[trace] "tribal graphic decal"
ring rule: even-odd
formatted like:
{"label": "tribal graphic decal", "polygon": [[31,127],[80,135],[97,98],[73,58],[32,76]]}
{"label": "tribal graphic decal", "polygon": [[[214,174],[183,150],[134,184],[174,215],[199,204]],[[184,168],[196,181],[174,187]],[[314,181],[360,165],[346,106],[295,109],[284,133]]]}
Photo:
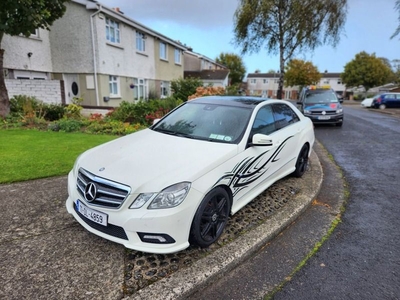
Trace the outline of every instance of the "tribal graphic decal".
{"label": "tribal graphic decal", "polygon": [[225,180],[229,180],[228,184],[232,191],[234,196],[244,189],[245,189],[251,184],[256,181],[266,173],[270,167],[272,163],[279,161],[279,155],[282,150],[286,145],[288,140],[294,136],[290,136],[280,144],[278,148],[269,156],[268,154],[270,150],[265,151],[256,157],[250,157],[246,158],[235,166],[232,171],[228,172],[217,181],[216,185]]}

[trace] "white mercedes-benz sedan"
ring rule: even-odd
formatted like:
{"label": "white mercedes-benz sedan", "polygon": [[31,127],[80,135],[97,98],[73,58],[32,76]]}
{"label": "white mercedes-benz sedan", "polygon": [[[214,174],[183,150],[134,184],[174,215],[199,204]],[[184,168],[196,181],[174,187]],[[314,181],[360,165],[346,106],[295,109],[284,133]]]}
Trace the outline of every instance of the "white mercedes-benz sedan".
{"label": "white mercedes-benz sedan", "polygon": [[253,97],[231,96],[209,96],[188,101],[175,109],[149,128],[117,139],[89,150],[79,156],[68,177],[68,198],[66,202],[67,209],[84,228],[97,235],[138,251],[163,254],[176,252],[185,249],[191,244],[206,248],[217,240],[226,226],[229,216],[235,213],[278,180],[288,175],[301,177],[307,169],[308,161],[314,142],[313,125],[309,118],[303,116],[296,107],[287,101]]}

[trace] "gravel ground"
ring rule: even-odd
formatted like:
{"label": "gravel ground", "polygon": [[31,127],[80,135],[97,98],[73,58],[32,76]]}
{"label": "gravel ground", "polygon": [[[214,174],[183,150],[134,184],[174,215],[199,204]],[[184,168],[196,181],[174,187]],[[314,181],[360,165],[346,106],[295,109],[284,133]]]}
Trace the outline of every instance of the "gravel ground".
{"label": "gravel ground", "polygon": [[[239,236],[261,224],[278,210],[285,206],[289,201],[293,201],[300,190],[302,185],[302,179],[288,177],[281,180],[273,185],[241,210],[229,219],[226,229],[218,242],[205,249],[194,247],[190,247],[183,251],[177,253],[164,255],[151,254],[130,250],[126,250],[125,265],[125,278],[124,282],[126,295],[132,294],[154,282],[155,282],[189,266],[194,262],[222,247]],[[305,176],[309,175],[308,171]]]}

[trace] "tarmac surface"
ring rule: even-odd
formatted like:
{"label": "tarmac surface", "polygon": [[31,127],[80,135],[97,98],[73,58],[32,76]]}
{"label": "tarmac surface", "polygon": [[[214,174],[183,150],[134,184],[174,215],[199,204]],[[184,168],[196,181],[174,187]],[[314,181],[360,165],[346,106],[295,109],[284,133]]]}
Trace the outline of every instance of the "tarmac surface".
{"label": "tarmac surface", "polygon": [[[148,282],[133,293],[127,291],[127,275],[132,254],[122,246],[100,238],[84,230],[66,211],[67,185],[66,176],[24,182],[12,184],[0,185],[0,201],[2,209],[0,241],[0,299],[183,299],[196,296],[199,300],[206,295],[199,292],[210,283],[230,273],[243,262],[250,259],[289,225],[296,221],[299,216],[313,218],[309,208],[316,206],[326,208],[322,236],[340,213],[339,209],[344,201],[343,190],[338,189],[332,203],[319,205],[316,197],[323,183],[344,186],[340,173],[320,144],[316,143],[310,161],[310,168],[301,179],[294,181],[280,181],[276,185],[284,190],[296,191],[291,199],[271,215],[267,216],[262,224],[238,235],[233,241],[194,257],[187,266],[180,267],[163,278],[158,278],[154,283]],[[277,282],[292,272],[288,269],[278,278]],[[400,110],[386,110],[382,113],[396,113]],[[337,178],[334,183],[326,178]],[[269,288],[275,288],[277,283],[273,283]],[[330,167],[322,167],[321,162]]]}

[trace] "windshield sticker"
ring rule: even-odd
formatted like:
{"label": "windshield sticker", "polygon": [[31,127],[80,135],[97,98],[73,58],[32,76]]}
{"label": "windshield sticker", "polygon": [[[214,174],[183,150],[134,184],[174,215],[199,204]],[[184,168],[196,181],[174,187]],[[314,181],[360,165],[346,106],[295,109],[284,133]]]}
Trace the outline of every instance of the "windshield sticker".
{"label": "windshield sticker", "polygon": [[232,141],[232,137],[230,136],[221,135],[217,134],[210,134],[209,138],[219,140],[228,141],[226,142]]}

